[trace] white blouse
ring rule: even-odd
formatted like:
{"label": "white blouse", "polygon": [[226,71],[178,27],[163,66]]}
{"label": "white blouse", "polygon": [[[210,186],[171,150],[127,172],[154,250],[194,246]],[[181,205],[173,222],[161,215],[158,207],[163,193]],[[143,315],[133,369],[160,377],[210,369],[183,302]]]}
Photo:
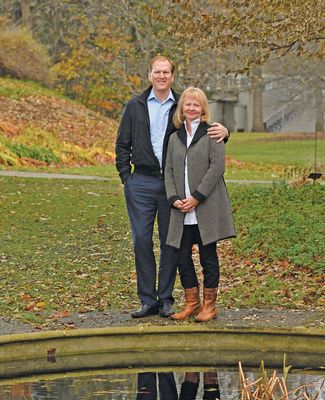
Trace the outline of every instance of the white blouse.
{"label": "white blouse", "polygon": [[[184,122],[185,127],[187,134],[187,147],[188,149],[192,141],[196,131],[200,123],[200,119],[197,119],[193,121],[192,120],[191,125],[192,133],[190,134],[187,129],[186,124],[185,120]],[[194,208],[192,211],[186,213],[185,216],[184,221],[184,225],[192,225],[197,224],[197,220],[195,210]],[[190,196],[191,194],[189,186],[188,177],[188,175],[187,154],[185,160],[185,194],[186,198]]]}

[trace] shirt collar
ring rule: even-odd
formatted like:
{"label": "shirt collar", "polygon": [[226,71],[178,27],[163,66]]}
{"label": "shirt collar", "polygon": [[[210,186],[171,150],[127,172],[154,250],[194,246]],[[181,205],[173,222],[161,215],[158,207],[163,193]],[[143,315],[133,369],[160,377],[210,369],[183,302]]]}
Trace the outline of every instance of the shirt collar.
{"label": "shirt collar", "polygon": [[[192,133],[192,137],[194,135],[201,121],[200,118],[198,118],[194,120],[191,122]],[[184,124],[186,132],[188,133],[185,119],[184,121]]]}
{"label": "shirt collar", "polygon": [[171,90],[170,90],[168,95],[166,99],[162,102],[157,98],[154,92],[153,88],[152,88],[147,99],[148,101],[152,99],[155,99],[160,102],[163,103],[169,100],[171,100],[175,101],[174,95],[173,94]]}

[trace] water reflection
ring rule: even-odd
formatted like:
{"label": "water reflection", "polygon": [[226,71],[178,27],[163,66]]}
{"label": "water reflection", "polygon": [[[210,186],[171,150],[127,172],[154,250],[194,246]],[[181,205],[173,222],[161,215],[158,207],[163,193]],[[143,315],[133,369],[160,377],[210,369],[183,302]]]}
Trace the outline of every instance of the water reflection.
{"label": "water reflection", "polygon": [[[200,372],[186,372],[184,375],[184,379],[181,385],[179,395],[178,393],[174,373],[160,373],[149,372],[145,373],[139,373],[138,378],[137,395],[136,400],[193,400],[197,399],[197,396],[200,383]],[[218,380],[218,375],[216,371],[212,371],[210,372],[203,372],[203,399],[213,400],[220,399],[220,394]],[[159,397],[157,391],[157,379],[158,383]]]}
{"label": "water reflection", "polygon": [[[210,400],[214,399],[231,400],[238,397],[239,387],[238,370],[232,369],[215,369],[196,371],[190,367],[187,371],[179,369],[174,372],[166,371],[140,371],[136,373],[131,370],[123,371],[109,371],[98,374],[89,372],[74,376],[70,375],[54,379],[36,378],[23,382],[22,380],[4,383],[0,383],[0,400],[92,400],[96,399],[123,400]],[[289,374],[288,381],[288,389],[296,388],[303,384],[312,384],[312,388],[309,388],[309,394],[315,396],[320,387],[322,380],[322,375],[302,374]],[[252,381],[257,377],[257,371],[245,371],[245,375]],[[325,400],[325,388],[323,388],[319,400]]]}

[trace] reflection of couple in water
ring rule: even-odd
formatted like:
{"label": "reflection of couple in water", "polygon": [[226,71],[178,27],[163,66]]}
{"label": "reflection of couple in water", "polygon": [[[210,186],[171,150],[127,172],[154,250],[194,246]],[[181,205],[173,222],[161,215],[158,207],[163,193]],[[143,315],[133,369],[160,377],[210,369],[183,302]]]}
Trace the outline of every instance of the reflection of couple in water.
{"label": "reflection of couple in water", "polygon": [[[138,373],[138,390],[136,400],[196,400],[200,382],[200,372],[186,372],[184,378],[179,394],[178,395],[174,374],[170,372],[155,373],[155,372]],[[204,390],[202,399],[207,400],[213,400],[220,399],[220,393],[219,389],[218,376],[216,371],[212,371],[208,372],[203,372],[203,390]],[[157,376],[158,378],[158,390],[157,387]]]}

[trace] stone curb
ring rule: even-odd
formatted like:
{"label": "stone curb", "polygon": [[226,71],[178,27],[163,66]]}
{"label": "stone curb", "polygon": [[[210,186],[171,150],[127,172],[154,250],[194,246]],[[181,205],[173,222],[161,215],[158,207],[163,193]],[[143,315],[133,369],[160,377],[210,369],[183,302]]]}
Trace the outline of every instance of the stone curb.
{"label": "stone curb", "polygon": [[301,328],[294,329],[218,328],[194,327],[142,327],[84,329],[69,331],[51,331],[4,336],[0,336],[0,378],[64,372],[110,368],[149,367],[198,365],[207,366],[235,366],[240,359],[247,366],[258,366],[262,360],[270,367],[282,367],[284,354],[287,358],[287,363],[297,368],[323,369],[323,356],[325,352],[325,332],[317,329]]}

